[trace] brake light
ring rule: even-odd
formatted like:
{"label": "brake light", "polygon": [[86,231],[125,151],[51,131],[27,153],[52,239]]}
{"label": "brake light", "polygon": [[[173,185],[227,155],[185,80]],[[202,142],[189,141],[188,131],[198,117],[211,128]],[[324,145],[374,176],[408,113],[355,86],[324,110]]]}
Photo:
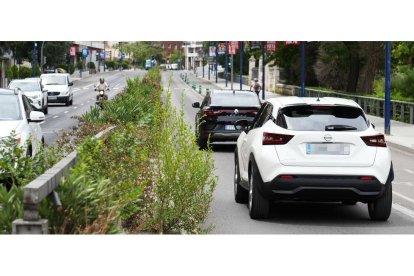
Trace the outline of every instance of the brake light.
{"label": "brake light", "polygon": [[208,117],[217,116],[221,114],[223,112],[221,111],[216,111],[208,109],[204,110],[203,111],[203,115]]}
{"label": "brake light", "polygon": [[380,134],[382,135],[368,136],[362,136],[361,138],[365,143],[367,146],[380,147],[387,147],[386,144],[385,140],[384,135]]}
{"label": "brake light", "polygon": [[291,175],[279,175],[278,178],[285,179],[292,179],[296,177],[292,175]]}
{"label": "brake light", "polygon": [[272,133],[264,132],[263,135],[262,145],[283,145],[287,143],[294,137],[293,135],[289,135]]}
{"label": "brake light", "polygon": [[359,179],[362,180],[371,181],[369,180],[374,180],[374,177],[370,176],[360,176]]}

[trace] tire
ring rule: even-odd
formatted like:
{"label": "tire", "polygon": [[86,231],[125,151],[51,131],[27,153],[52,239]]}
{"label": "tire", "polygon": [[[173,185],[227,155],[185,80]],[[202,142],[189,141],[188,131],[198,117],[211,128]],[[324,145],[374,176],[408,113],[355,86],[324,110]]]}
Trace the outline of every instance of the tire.
{"label": "tire", "polygon": [[70,101],[70,105],[73,105],[73,95]]}
{"label": "tire", "polygon": [[204,136],[202,131],[200,130],[199,129],[197,143],[198,143],[200,150],[208,149],[207,148],[207,139],[204,138],[203,136]]}
{"label": "tire", "polygon": [[46,104],[46,106],[44,108],[43,112],[46,116],[48,113],[48,104]]}
{"label": "tire", "polygon": [[30,144],[27,148],[26,152],[26,156],[28,157],[32,157],[33,153],[31,145]]}
{"label": "tire", "polygon": [[391,182],[387,182],[385,186],[385,189],[383,194],[377,200],[368,203],[368,210],[371,220],[380,221],[384,221],[388,220],[389,217],[391,212],[392,204],[392,184]]}
{"label": "tire", "polygon": [[66,106],[70,106],[70,102],[69,97],[65,104]]}
{"label": "tire", "polygon": [[249,194],[247,190],[243,188],[240,184],[240,175],[239,164],[237,154],[237,147],[236,149],[235,155],[235,159],[234,186],[234,193],[235,201],[238,203],[247,203],[248,201],[248,196]]}
{"label": "tire", "polygon": [[262,181],[261,177],[257,168],[257,165],[253,159],[249,169],[249,185],[248,204],[250,217],[253,219],[265,219],[268,217],[270,205],[268,200],[263,197],[260,193],[257,187]]}

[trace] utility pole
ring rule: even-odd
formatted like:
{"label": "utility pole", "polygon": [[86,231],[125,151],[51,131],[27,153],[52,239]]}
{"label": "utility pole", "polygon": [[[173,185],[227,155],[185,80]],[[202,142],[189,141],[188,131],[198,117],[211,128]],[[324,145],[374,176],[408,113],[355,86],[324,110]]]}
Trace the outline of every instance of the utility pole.
{"label": "utility pole", "polygon": [[104,42],[104,51],[103,66],[103,70],[105,73],[105,65],[106,51],[106,47],[105,49],[106,45],[105,40]]}
{"label": "utility pole", "polygon": [[230,45],[232,46],[231,53],[231,90],[233,90],[234,74],[234,64],[233,60],[234,62],[233,57],[234,57],[233,54],[233,44]]}
{"label": "utility pole", "polygon": [[215,69],[216,79],[216,83],[218,83],[218,70],[217,72],[218,66],[218,47],[216,47],[215,50],[215,55],[216,53],[215,59],[216,57]]}

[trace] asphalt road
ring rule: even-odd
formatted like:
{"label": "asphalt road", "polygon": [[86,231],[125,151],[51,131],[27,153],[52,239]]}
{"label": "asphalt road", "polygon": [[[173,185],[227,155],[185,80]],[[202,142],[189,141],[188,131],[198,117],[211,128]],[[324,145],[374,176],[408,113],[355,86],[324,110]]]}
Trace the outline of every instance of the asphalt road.
{"label": "asphalt road", "polygon": [[[218,182],[207,223],[216,226],[211,233],[220,234],[343,234],[347,233],[354,234],[414,234],[414,154],[397,149],[391,148],[395,174],[395,179],[393,185],[393,207],[391,215],[387,222],[374,222],[370,220],[366,204],[359,203],[354,206],[347,206],[337,203],[272,203],[269,220],[251,220],[248,213],[247,205],[238,204],[234,201],[233,188],[234,160],[234,144],[213,145],[216,172],[212,172],[218,176]],[[172,93],[172,104],[181,109],[181,99],[184,99],[184,112],[186,121],[193,126],[196,110],[191,105],[195,101],[202,102],[202,97],[183,82],[179,76],[179,72],[163,72],[163,83],[165,89],[169,88]]]}
{"label": "asphalt road", "polygon": [[73,102],[73,106],[66,106],[63,104],[49,104],[49,113],[46,117],[45,122],[41,125],[45,140],[46,145],[50,145],[55,142],[61,129],[69,129],[78,123],[78,120],[71,118],[76,115],[79,116],[90,110],[90,107],[95,105],[95,101],[96,91],[94,91],[94,85],[98,82],[100,77],[104,77],[106,82],[110,85],[109,98],[112,98],[126,86],[126,81],[128,77],[134,77],[138,75],[144,75],[145,71],[139,70],[134,71],[114,71],[102,73],[103,74],[89,76],[79,80],[75,80],[72,89],[74,93]]}

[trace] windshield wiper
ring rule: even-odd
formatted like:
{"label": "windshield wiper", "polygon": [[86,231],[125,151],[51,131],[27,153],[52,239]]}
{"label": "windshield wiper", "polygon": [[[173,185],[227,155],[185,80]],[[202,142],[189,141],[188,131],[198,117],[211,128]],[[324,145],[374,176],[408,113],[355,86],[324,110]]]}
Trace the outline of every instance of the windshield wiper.
{"label": "windshield wiper", "polygon": [[357,130],[357,128],[352,126],[346,125],[326,125],[325,127],[325,131],[342,131],[353,130]]}

